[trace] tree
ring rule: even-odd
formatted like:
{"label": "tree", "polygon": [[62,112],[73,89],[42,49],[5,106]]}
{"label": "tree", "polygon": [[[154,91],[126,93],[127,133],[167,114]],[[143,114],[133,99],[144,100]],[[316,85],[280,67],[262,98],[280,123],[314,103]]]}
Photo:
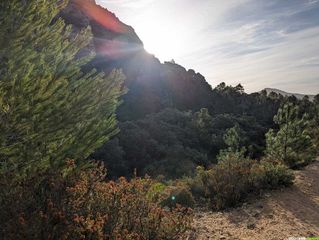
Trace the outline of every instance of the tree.
{"label": "tree", "polygon": [[314,97],[313,106],[313,115],[314,115],[312,123],[312,129],[313,127],[312,135],[317,152],[318,154],[319,148],[319,94],[318,94]]}
{"label": "tree", "polygon": [[194,123],[197,128],[203,131],[207,131],[206,130],[211,128],[212,126],[212,118],[207,108],[203,108],[199,111],[195,113],[194,114]]}
{"label": "tree", "polygon": [[216,86],[215,90],[219,92],[222,92],[226,87],[226,86],[225,82],[224,82],[220,83],[220,84]]}
{"label": "tree", "polygon": [[89,42],[89,29],[84,30],[78,35],[74,36],[70,27],[64,25],[63,21],[56,17],[61,7],[66,5],[66,1],[31,0],[27,1],[14,0],[0,2],[0,161],[0,239],[115,239],[120,237],[124,239],[181,239],[190,228],[191,220],[191,212],[187,209],[178,206],[171,211],[167,211],[154,200],[149,199],[147,195],[153,183],[149,178],[142,179],[136,178],[128,181],[123,178],[116,182],[105,180],[105,169],[97,163],[84,168],[81,161],[77,164],[72,158],[83,160],[93,151],[117,132],[115,115],[118,99],[122,92],[121,81],[124,77],[120,71],[114,71],[108,78],[94,70],[83,72],[82,67],[88,68],[87,64],[92,56],[80,57],[80,52]]}
{"label": "tree", "polygon": [[238,84],[235,88],[235,89],[238,93],[243,94],[245,93],[244,88],[241,84]]}
{"label": "tree", "polygon": [[88,63],[93,56],[92,50],[88,56],[80,57],[80,50],[85,48],[90,40],[90,29],[85,29],[74,36],[71,26],[66,26],[62,19],[56,17],[59,12],[66,5],[67,1],[32,0],[28,1],[13,0],[11,1],[1,1],[0,7],[0,151],[1,168],[5,171],[10,171],[14,169],[43,169],[49,164],[59,164],[67,158],[84,159],[113,135],[117,133],[115,111],[119,103],[117,99],[123,92],[121,88],[123,74],[119,71],[114,71],[107,77],[93,69],[85,72],[80,69]]}
{"label": "tree", "polygon": [[238,156],[235,158],[239,158],[244,157],[245,151],[246,153],[246,149],[243,145],[244,139],[245,138],[244,133],[241,129],[237,123],[234,127],[227,129],[223,137],[225,144],[229,147],[226,149],[224,149],[220,151],[218,158],[219,162],[226,158],[229,158],[229,156]]}
{"label": "tree", "polygon": [[277,132],[272,129],[266,134],[266,142],[267,146],[266,153],[270,158],[281,161],[291,167],[295,167],[300,164],[304,164],[314,159],[315,155],[314,148],[309,131],[309,124],[308,115],[304,114],[301,118],[299,115],[299,107],[291,103],[286,103],[279,109],[277,114],[274,118],[274,122],[278,125],[279,129]]}
{"label": "tree", "polygon": [[202,143],[206,148],[210,148],[212,139],[212,131],[213,121],[212,117],[209,113],[208,109],[207,108],[203,108],[199,111],[195,113],[194,114],[193,119],[193,123],[198,131],[199,137]]}

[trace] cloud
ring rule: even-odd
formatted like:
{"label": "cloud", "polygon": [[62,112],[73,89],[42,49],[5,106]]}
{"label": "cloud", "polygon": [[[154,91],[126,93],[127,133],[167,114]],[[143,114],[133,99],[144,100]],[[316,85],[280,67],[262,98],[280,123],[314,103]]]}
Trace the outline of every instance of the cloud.
{"label": "cloud", "polygon": [[[278,3],[273,3],[265,7],[250,6],[250,10],[247,12],[247,3],[229,10],[223,17],[224,22],[210,31],[200,33],[203,35],[201,48],[190,54],[183,56],[180,61],[190,65],[191,61],[195,67],[195,69],[199,69],[213,86],[222,81],[234,85],[239,83],[243,83],[248,91],[257,91],[265,87],[277,87],[296,92],[313,93],[319,93],[319,70],[318,66],[319,62],[317,56],[319,52],[319,24],[317,24],[319,11],[318,6],[313,6],[309,8],[308,2],[304,2],[290,6],[284,5],[278,9]],[[236,12],[237,16],[226,17],[230,14]],[[192,60],[192,56],[196,56],[196,60]],[[316,17],[313,12],[317,13]]]}
{"label": "cloud", "polygon": [[198,65],[202,65],[204,71],[210,80],[212,78],[215,84],[221,81],[225,81],[232,84],[243,83],[249,91],[256,91],[265,87],[284,87],[284,90],[296,92],[301,91],[309,94],[319,92],[319,70],[318,66],[319,62],[317,55],[319,48],[318,44],[319,40],[319,27],[317,27],[290,34],[285,38],[285,40],[259,52],[242,55],[219,53],[217,60],[197,63]]}
{"label": "cloud", "polygon": [[[231,84],[243,83],[249,92],[258,91],[265,87],[278,87],[288,91],[308,93],[319,93],[319,70],[318,66],[319,40],[319,0],[291,0],[287,1],[275,0],[231,0],[223,1],[201,0],[196,1],[190,0],[138,0],[134,1],[124,0],[114,0],[106,1],[100,0],[101,4],[112,9],[125,22],[133,26],[146,45],[153,38],[147,38],[150,34],[163,39],[155,44],[164,44],[157,48],[159,52],[154,52],[162,61],[174,58],[176,62],[186,67],[201,72],[211,84],[215,85],[222,81]],[[162,53],[173,37],[176,45],[180,42],[179,51],[171,51],[172,57]],[[145,28],[146,24],[154,24],[154,29]]]}

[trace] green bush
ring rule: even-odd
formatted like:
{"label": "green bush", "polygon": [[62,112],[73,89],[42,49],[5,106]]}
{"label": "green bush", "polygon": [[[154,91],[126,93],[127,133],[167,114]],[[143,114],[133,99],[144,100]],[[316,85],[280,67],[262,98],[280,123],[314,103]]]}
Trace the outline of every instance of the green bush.
{"label": "green bush", "polygon": [[166,185],[165,185],[162,183],[157,182],[153,184],[152,184],[147,193],[147,198],[155,202],[157,202],[161,201],[162,196],[165,189],[166,189]]}
{"label": "green bush", "polygon": [[264,189],[272,189],[285,186],[290,186],[293,182],[293,173],[285,166],[279,163],[264,160],[260,162],[255,161],[237,154],[228,153],[228,154],[224,156],[222,161],[221,161],[211,169],[206,171],[202,168],[198,166],[196,174],[193,178],[188,178],[184,180],[189,187],[196,199],[204,198],[208,199],[211,205],[215,209],[222,209],[235,206],[243,200],[250,193],[257,193]]}
{"label": "green bush", "polygon": [[192,193],[185,187],[183,186],[167,186],[165,190],[162,193],[161,199],[162,199],[160,203],[162,206],[166,206],[172,208],[173,208],[179,205],[184,207],[188,207],[193,208],[195,203]]}
{"label": "green bush", "polygon": [[201,198],[206,197],[207,193],[206,185],[204,183],[207,178],[208,173],[202,166],[198,166],[196,169],[195,176],[193,177],[187,177],[183,179],[183,181],[189,188],[194,197],[198,199]]}
{"label": "green bush", "polygon": [[236,155],[230,155],[226,158],[217,164],[209,173],[208,177],[204,183],[207,185],[208,195],[212,202],[214,208],[221,209],[234,206],[245,197],[247,193],[251,190],[250,173],[250,169],[252,164],[252,160],[244,158],[236,158]]}
{"label": "green bush", "polygon": [[257,189],[273,189],[281,187],[288,186],[292,185],[294,177],[293,172],[284,165],[282,164],[263,160],[260,164],[254,164],[254,165],[251,170],[252,182]]}

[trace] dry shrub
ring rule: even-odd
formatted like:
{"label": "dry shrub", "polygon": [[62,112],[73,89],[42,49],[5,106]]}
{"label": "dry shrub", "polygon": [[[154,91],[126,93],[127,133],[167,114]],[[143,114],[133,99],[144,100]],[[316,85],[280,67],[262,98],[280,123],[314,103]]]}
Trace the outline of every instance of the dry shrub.
{"label": "dry shrub", "polygon": [[100,166],[78,170],[73,161],[69,161],[68,166],[60,170],[50,170],[42,174],[36,175],[22,181],[13,181],[8,174],[1,176],[0,239],[122,239],[134,239],[138,240],[151,239],[183,239],[185,232],[190,228],[192,219],[190,209],[177,206],[171,210],[165,209],[147,197],[147,192],[154,183],[150,178],[143,179],[135,178],[130,181],[122,178],[117,181],[105,181],[105,169]]}
{"label": "dry shrub", "polygon": [[217,164],[209,173],[204,182],[208,191],[207,196],[212,200],[212,204],[214,208],[221,209],[234,206],[240,201],[249,193],[251,189],[250,176],[250,169],[252,164],[252,160],[244,158],[238,158],[230,155],[230,156]]}
{"label": "dry shrub", "polygon": [[286,187],[291,185],[293,184],[294,176],[292,171],[288,167],[277,161],[275,161],[265,160],[267,159],[263,160],[258,164],[254,164],[251,170],[251,180],[253,184],[255,189],[274,189],[282,187]]}
{"label": "dry shrub", "polygon": [[227,156],[210,170],[205,170],[201,167],[197,168],[197,172],[194,178],[188,178],[186,182],[197,200],[202,197],[208,199],[211,205],[215,209],[222,209],[235,206],[243,200],[250,193],[258,193],[264,189],[272,189],[291,185],[294,179],[293,174],[288,168],[277,162],[266,160],[259,162],[234,154],[228,154]]}

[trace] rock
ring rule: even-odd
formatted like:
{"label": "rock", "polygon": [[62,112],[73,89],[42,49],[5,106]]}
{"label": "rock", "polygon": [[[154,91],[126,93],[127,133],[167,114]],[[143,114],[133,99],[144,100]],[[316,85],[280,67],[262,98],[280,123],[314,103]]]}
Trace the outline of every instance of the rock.
{"label": "rock", "polygon": [[247,223],[247,228],[251,230],[255,229],[256,225],[255,222],[251,221]]}

